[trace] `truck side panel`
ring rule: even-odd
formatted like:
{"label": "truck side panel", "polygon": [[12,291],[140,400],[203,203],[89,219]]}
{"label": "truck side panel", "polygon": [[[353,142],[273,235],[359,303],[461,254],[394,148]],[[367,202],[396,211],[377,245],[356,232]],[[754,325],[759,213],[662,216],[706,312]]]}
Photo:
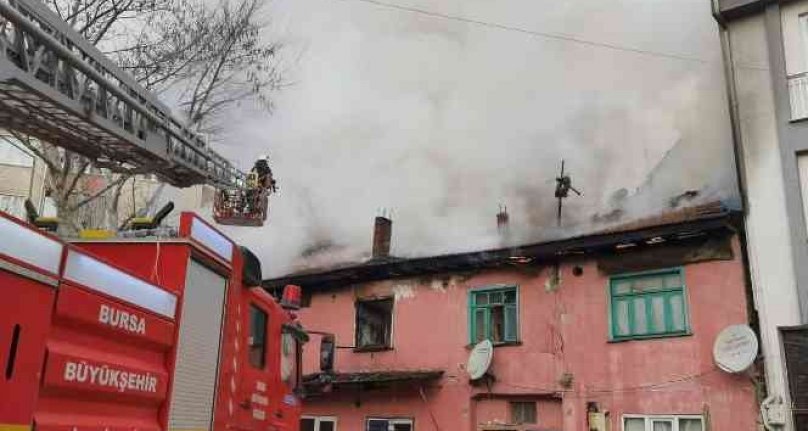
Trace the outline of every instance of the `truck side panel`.
{"label": "truck side panel", "polygon": [[0,292],[3,298],[0,307],[0,394],[14,394],[14,396],[4,396],[0,406],[0,429],[7,426],[17,426],[27,430],[32,420],[38,390],[39,376],[44,356],[44,346],[50,323],[50,317],[55,295],[55,288],[0,269]]}
{"label": "truck side panel", "polygon": [[170,373],[169,365],[175,337],[176,296],[95,257],[72,247],[68,249],[63,278],[57,292],[56,303],[45,348],[46,356],[34,420],[37,431],[92,429],[159,431],[163,429],[159,415],[167,402]]}

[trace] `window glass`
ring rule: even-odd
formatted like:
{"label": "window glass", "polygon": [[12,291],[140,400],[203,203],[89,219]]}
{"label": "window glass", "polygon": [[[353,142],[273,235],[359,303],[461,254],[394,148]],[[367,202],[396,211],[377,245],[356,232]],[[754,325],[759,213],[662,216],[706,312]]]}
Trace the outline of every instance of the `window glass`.
{"label": "window glass", "polygon": [[494,343],[518,342],[518,326],[517,287],[498,288],[481,292],[471,292],[473,300],[469,312],[471,323],[469,339],[471,343],[476,343],[489,338]]}
{"label": "window glass", "polygon": [[703,421],[701,417],[688,416],[684,417],[678,416],[670,416],[666,415],[662,416],[651,415],[649,416],[637,416],[623,419],[623,431],[646,431],[646,429],[653,431],[704,431],[703,426]]}
{"label": "window glass", "polygon": [[661,335],[678,335],[686,333],[688,328],[682,273],[679,269],[662,272],[615,277],[610,281],[611,303],[611,326],[614,338],[623,339],[638,336]]}
{"label": "window glass", "polygon": [[642,418],[626,418],[624,422],[624,431],[645,431],[645,420]]}
{"label": "window glass", "polygon": [[476,336],[473,341],[476,343],[482,341],[487,338],[486,337],[485,323],[486,309],[475,309],[475,332]]}
{"label": "window glass", "polygon": [[384,420],[374,420],[372,419],[367,421],[367,431],[388,431],[388,425],[389,427],[388,421]]}
{"label": "window glass", "polygon": [[516,302],[516,292],[514,291],[508,291],[504,293],[504,302],[507,304],[515,304]]}
{"label": "window glass", "polygon": [[505,324],[504,319],[504,308],[501,306],[495,306],[490,309],[491,320],[490,318],[491,332],[490,337],[492,342],[496,343],[501,342],[505,340],[504,333],[504,328]]}
{"label": "window glass", "polygon": [[300,426],[301,431],[317,431],[315,428],[315,419],[311,418],[302,418],[301,421],[301,428]]}
{"label": "window glass", "polygon": [[305,417],[301,418],[300,425],[300,431],[336,431],[336,420],[331,417]]}
{"label": "window glass", "polygon": [[650,291],[664,289],[665,285],[664,276],[649,276],[636,279],[632,289],[636,292]]}
{"label": "window glass", "polygon": [[511,422],[517,424],[537,424],[537,410],[535,402],[525,402],[519,401],[519,402],[510,402],[511,412]]}
{"label": "window glass", "polygon": [[652,420],[652,431],[673,431],[673,420]]}
{"label": "window glass", "polygon": [[633,333],[637,334],[647,334],[647,323],[646,302],[644,298],[635,298],[633,301],[634,321]]}
{"label": "window glass", "polygon": [[266,336],[267,326],[267,313],[251,303],[250,308],[250,330],[248,342],[249,353],[248,351],[250,365],[258,369],[264,369],[265,365]]}
{"label": "window glass", "polygon": [[412,420],[408,419],[368,419],[366,423],[366,431],[413,431],[413,425]]}
{"label": "window glass", "polygon": [[623,294],[630,293],[632,284],[631,280],[618,280],[613,282],[613,292],[616,294]]}
{"label": "window glass", "polygon": [[661,296],[655,296],[651,298],[652,310],[653,324],[653,328],[651,332],[658,333],[664,332],[666,328],[664,319],[665,317],[664,304],[665,298]]}
{"label": "window glass", "polygon": [[613,317],[617,322],[617,328],[616,326],[617,335],[626,335],[630,334],[629,321],[629,317],[628,313],[629,305],[627,300],[616,301],[615,313]]}
{"label": "window glass", "polygon": [[702,419],[679,419],[679,431],[703,431]]}
{"label": "window glass", "polygon": [[670,296],[669,300],[671,308],[673,330],[680,331],[685,331],[685,319],[683,303],[683,297],[680,295]]}
{"label": "window glass", "polygon": [[517,311],[516,307],[505,307],[505,340],[517,340],[517,335],[516,331],[518,323],[517,320]]}
{"label": "window glass", "polygon": [[665,288],[672,288],[681,287],[683,283],[682,284],[681,278],[681,274],[677,273],[672,273],[674,274],[669,274],[664,277],[665,281]]}

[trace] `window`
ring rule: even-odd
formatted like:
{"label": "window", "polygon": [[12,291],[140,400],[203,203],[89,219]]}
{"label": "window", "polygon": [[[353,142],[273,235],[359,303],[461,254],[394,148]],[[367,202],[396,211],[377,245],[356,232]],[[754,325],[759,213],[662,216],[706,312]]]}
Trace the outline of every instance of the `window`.
{"label": "window", "polygon": [[393,300],[394,299],[390,298],[375,300],[364,300],[356,302],[356,347],[359,349],[384,349],[392,347],[391,340]]}
{"label": "window", "polygon": [[611,308],[611,332],[613,340],[672,335],[682,335],[688,333],[688,323],[684,290],[683,272],[679,269],[675,269],[611,277],[609,285]]}
{"label": "window", "polygon": [[652,416],[626,415],[623,419],[623,431],[704,431],[703,420],[700,416]]}
{"label": "window", "polygon": [[267,313],[251,303],[250,308],[250,332],[248,342],[249,351],[248,352],[250,365],[258,369],[264,369],[265,365],[266,336],[267,328]]}
{"label": "window", "polygon": [[518,292],[516,286],[512,287],[477,289],[470,292],[469,305],[470,343],[475,344],[488,338],[495,344],[518,342]]}
{"label": "window", "polygon": [[22,196],[0,195],[0,210],[18,218],[25,219],[26,216],[25,207],[24,208],[26,198]]}
{"label": "window", "polygon": [[300,431],[336,431],[337,419],[334,417],[304,417],[301,420]]}
{"label": "window", "polygon": [[537,424],[537,410],[535,402],[521,402],[510,402],[511,418],[511,422],[515,424]]}
{"label": "window", "polygon": [[413,421],[410,419],[394,419],[390,418],[386,419],[368,418],[366,424],[366,431],[413,431]]}
{"label": "window", "polygon": [[22,144],[15,145],[5,139],[10,139],[14,140],[14,138],[8,138],[4,137],[0,138],[0,163],[4,164],[27,167],[33,166],[34,159],[28,152],[24,150]]}

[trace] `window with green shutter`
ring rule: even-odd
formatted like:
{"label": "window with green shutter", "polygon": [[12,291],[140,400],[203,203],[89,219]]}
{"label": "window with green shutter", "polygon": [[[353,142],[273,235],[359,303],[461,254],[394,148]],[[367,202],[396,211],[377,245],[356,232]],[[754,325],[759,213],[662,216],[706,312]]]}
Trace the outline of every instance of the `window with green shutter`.
{"label": "window with green shutter", "polygon": [[472,290],[469,295],[469,338],[472,345],[489,338],[494,345],[518,342],[518,289],[514,286],[477,289]]}
{"label": "window with green shutter", "polygon": [[619,340],[662,336],[683,335],[689,332],[685,292],[684,277],[682,269],[671,269],[610,277],[609,287],[611,314],[611,332],[613,340]]}

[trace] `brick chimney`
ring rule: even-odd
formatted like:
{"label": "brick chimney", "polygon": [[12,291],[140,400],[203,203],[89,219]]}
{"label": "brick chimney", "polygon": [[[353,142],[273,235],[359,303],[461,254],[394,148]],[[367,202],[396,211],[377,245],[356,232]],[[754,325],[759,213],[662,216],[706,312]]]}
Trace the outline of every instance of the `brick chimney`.
{"label": "brick chimney", "polygon": [[372,250],[372,259],[387,258],[390,254],[390,250],[392,231],[392,219],[382,216],[375,217]]}
{"label": "brick chimney", "polygon": [[497,224],[497,231],[499,235],[500,244],[503,245],[510,241],[509,222],[509,215],[505,206],[500,205],[499,211],[496,216]]}
{"label": "brick chimney", "polygon": [[508,229],[509,220],[509,216],[507,212],[507,208],[501,206],[499,211],[496,216],[497,222],[497,230],[501,235],[505,233]]}

